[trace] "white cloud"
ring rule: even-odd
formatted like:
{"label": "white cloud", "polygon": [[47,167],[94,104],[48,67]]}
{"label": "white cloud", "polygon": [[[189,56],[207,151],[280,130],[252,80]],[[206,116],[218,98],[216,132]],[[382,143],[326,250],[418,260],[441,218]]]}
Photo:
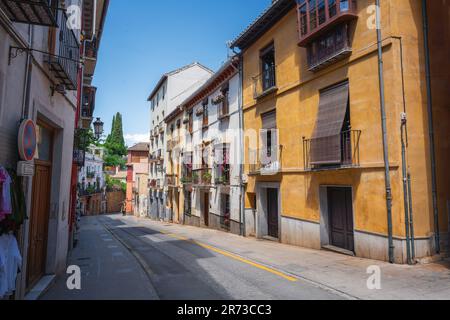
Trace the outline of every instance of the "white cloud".
{"label": "white cloud", "polygon": [[137,134],[125,134],[124,136],[126,143],[128,147],[131,147],[138,143],[143,142],[150,142],[150,140],[149,133],[145,133],[141,134],[139,133],[135,133]]}

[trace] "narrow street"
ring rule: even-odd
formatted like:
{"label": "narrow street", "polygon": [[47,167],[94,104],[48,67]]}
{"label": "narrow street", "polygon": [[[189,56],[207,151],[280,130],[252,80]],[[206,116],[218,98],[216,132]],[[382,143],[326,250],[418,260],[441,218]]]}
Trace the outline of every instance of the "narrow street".
{"label": "narrow street", "polygon": [[84,218],[81,229],[79,246],[74,251],[70,264],[80,265],[82,272],[82,290],[69,291],[66,287],[66,278],[61,278],[43,298],[44,300],[73,299],[115,299],[214,300],[230,299],[234,300],[309,299],[344,299],[339,295],[318,287],[297,278],[287,273],[263,266],[241,257],[233,255],[219,249],[190,241],[181,235],[168,233],[169,225],[155,223],[154,225],[138,223],[132,218],[123,218],[118,216],[92,218]]}
{"label": "narrow street", "polygon": [[[82,289],[69,291],[66,286],[66,278],[60,278],[56,283],[41,299],[48,300],[108,299],[173,300],[262,300],[285,299],[320,300],[353,299],[386,299],[391,298],[404,299],[446,299],[450,293],[450,272],[447,265],[431,265],[414,267],[393,265],[326,252],[303,249],[266,241],[259,241],[216,231],[157,222],[118,215],[95,217],[86,217],[82,220],[78,245],[71,256],[69,265],[78,265],[82,271]],[[382,290],[369,290],[366,286],[367,277],[366,268],[373,264],[378,265],[383,271]],[[413,272],[421,277],[410,278]]]}

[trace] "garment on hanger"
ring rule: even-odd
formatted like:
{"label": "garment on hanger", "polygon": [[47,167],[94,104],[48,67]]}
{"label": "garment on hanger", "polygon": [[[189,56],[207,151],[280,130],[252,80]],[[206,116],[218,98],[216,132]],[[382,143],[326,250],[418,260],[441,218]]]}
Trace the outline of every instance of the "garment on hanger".
{"label": "garment on hanger", "polygon": [[0,166],[0,184],[1,188],[0,201],[0,222],[4,220],[5,219],[7,215],[11,215],[12,213],[11,189],[11,185],[12,181],[11,178],[6,169]]}
{"label": "garment on hanger", "polygon": [[16,238],[11,234],[5,234],[0,237],[0,298],[12,295],[16,289],[16,283],[17,275],[20,270],[22,263],[22,259]]}

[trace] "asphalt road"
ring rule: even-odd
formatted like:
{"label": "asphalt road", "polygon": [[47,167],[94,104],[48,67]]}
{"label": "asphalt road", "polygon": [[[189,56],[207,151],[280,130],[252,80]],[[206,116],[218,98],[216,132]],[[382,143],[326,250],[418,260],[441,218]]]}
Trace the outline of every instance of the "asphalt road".
{"label": "asphalt road", "polygon": [[[75,258],[70,259],[72,263],[78,263],[76,257],[89,257],[82,270],[83,278],[83,288],[79,291],[68,291],[65,285],[65,278],[59,280],[55,286],[45,295],[43,299],[117,299],[180,300],[270,300],[285,299],[318,300],[343,299],[342,296],[286,273],[233,254],[226,250],[217,248],[206,243],[201,243],[175,233],[170,233],[132,219],[116,217],[85,218],[82,225],[79,248],[75,249]],[[114,256],[120,258],[121,266],[114,260]]]}

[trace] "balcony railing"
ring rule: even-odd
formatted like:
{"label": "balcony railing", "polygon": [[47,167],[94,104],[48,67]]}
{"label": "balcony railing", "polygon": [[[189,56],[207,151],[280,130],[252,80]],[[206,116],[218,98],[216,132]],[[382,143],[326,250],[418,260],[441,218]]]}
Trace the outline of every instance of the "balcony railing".
{"label": "balcony railing", "polygon": [[297,0],[298,5],[299,37],[299,45],[305,47],[312,41],[313,41],[325,33],[338,24],[355,19],[358,17],[356,0]]}
{"label": "balcony railing", "polygon": [[222,101],[218,104],[218,119],[221,120],[225,119],[225,118],[229,117],[229,103],[228,98],[229,100],[228,94],[222,97]]}
{"label": "balcony railing", "polygon": [[254,94],[254,99],[258,99],[266,96],[277,90],[276,83],[276,68],[274,64],[272,66],[265,70],[259,75],[253,78]]}
{"label": "balcony railing", "polygon": [[92,121],[95,108],[95,101],[97,88],[84,86],[83,89],[83,96],[81,112],[82,127],[85,129],[89,129],[91,126]]}
{"label": "balcony railing", "polygon": [[95,59],[97,59],[98,48],[97,44],[97,40],[96,38],[92,41],[86,41],[85,44],[85,54],[86,58]]}
{"label": "balcony railing", "polygon": [[229,185],[230,183],[230,165],[228,164],[224,164],[222,165],[218,165],[216,169],[215,184],[218,185]]}
{"label": "balcony railing", "polygon": [[176,175],[166,175],[165,180],[165,185],[168,186],[176,186],[177,184],[178,176]]}
{"label": "balcony railing", "polygon": [[345,168],[360,167],[360,150],[359,146],[361,135],[361,131],[357,130],[350,130],[334,136],[311,139],[305,139],[303,142],[305,170],[321,170]]}
{"label": "balcony railing", "polygon": [[48,62],[50,70],[58,84],[64,85],[66,90],[77,90],[78,76],[79,52],[79,43],[75,34],[74,31],[68,28],[67,23],[68,19],[66,13],[62,12],[59,16],[59,35],[58,40],[59,48],[57,51],[57,56],[53,55],[49,55]]}
{"label": "balcony railing", "polygon": [[170,152],[174,150],[179,144],[179,141],[180,143],[178,136],[177,138],[173,138],[167,141],[167,151]]}
{"label": "balcony railing", "polygon": [[185,166],[183,169],[181,180],[181,183],[184,184],[192,184],[193,182],[193,173],[191,169]]}
{"label": "balcony railing", "polygon": [[271,175],[276,175],[281,171],[281,167],[282,145],[277,145],[270,148],[264,148],[257,150],[249,150],[249,170],[250,174]]}
{"label": "balcony railing", "polygon": [[80,166],[78,167],[83,167],[85,164],[85,151],[80,149],[74,149],[73,152],[73,162],[74,164]]}
{"label": "balcony railing", "polygon": [[11,21],[21,23],[44,26],[53,27],[58,27],[57,19],[59,3],[59,0],[0,0],[0,7],[6,14]]}
{"label": "balcony railing", "polygon": [[210,186],[212,181],[212,170],[209,168],[202,168],[193,171],[193,176],[192,174],[193,180],[193,184],[199,186]]}

